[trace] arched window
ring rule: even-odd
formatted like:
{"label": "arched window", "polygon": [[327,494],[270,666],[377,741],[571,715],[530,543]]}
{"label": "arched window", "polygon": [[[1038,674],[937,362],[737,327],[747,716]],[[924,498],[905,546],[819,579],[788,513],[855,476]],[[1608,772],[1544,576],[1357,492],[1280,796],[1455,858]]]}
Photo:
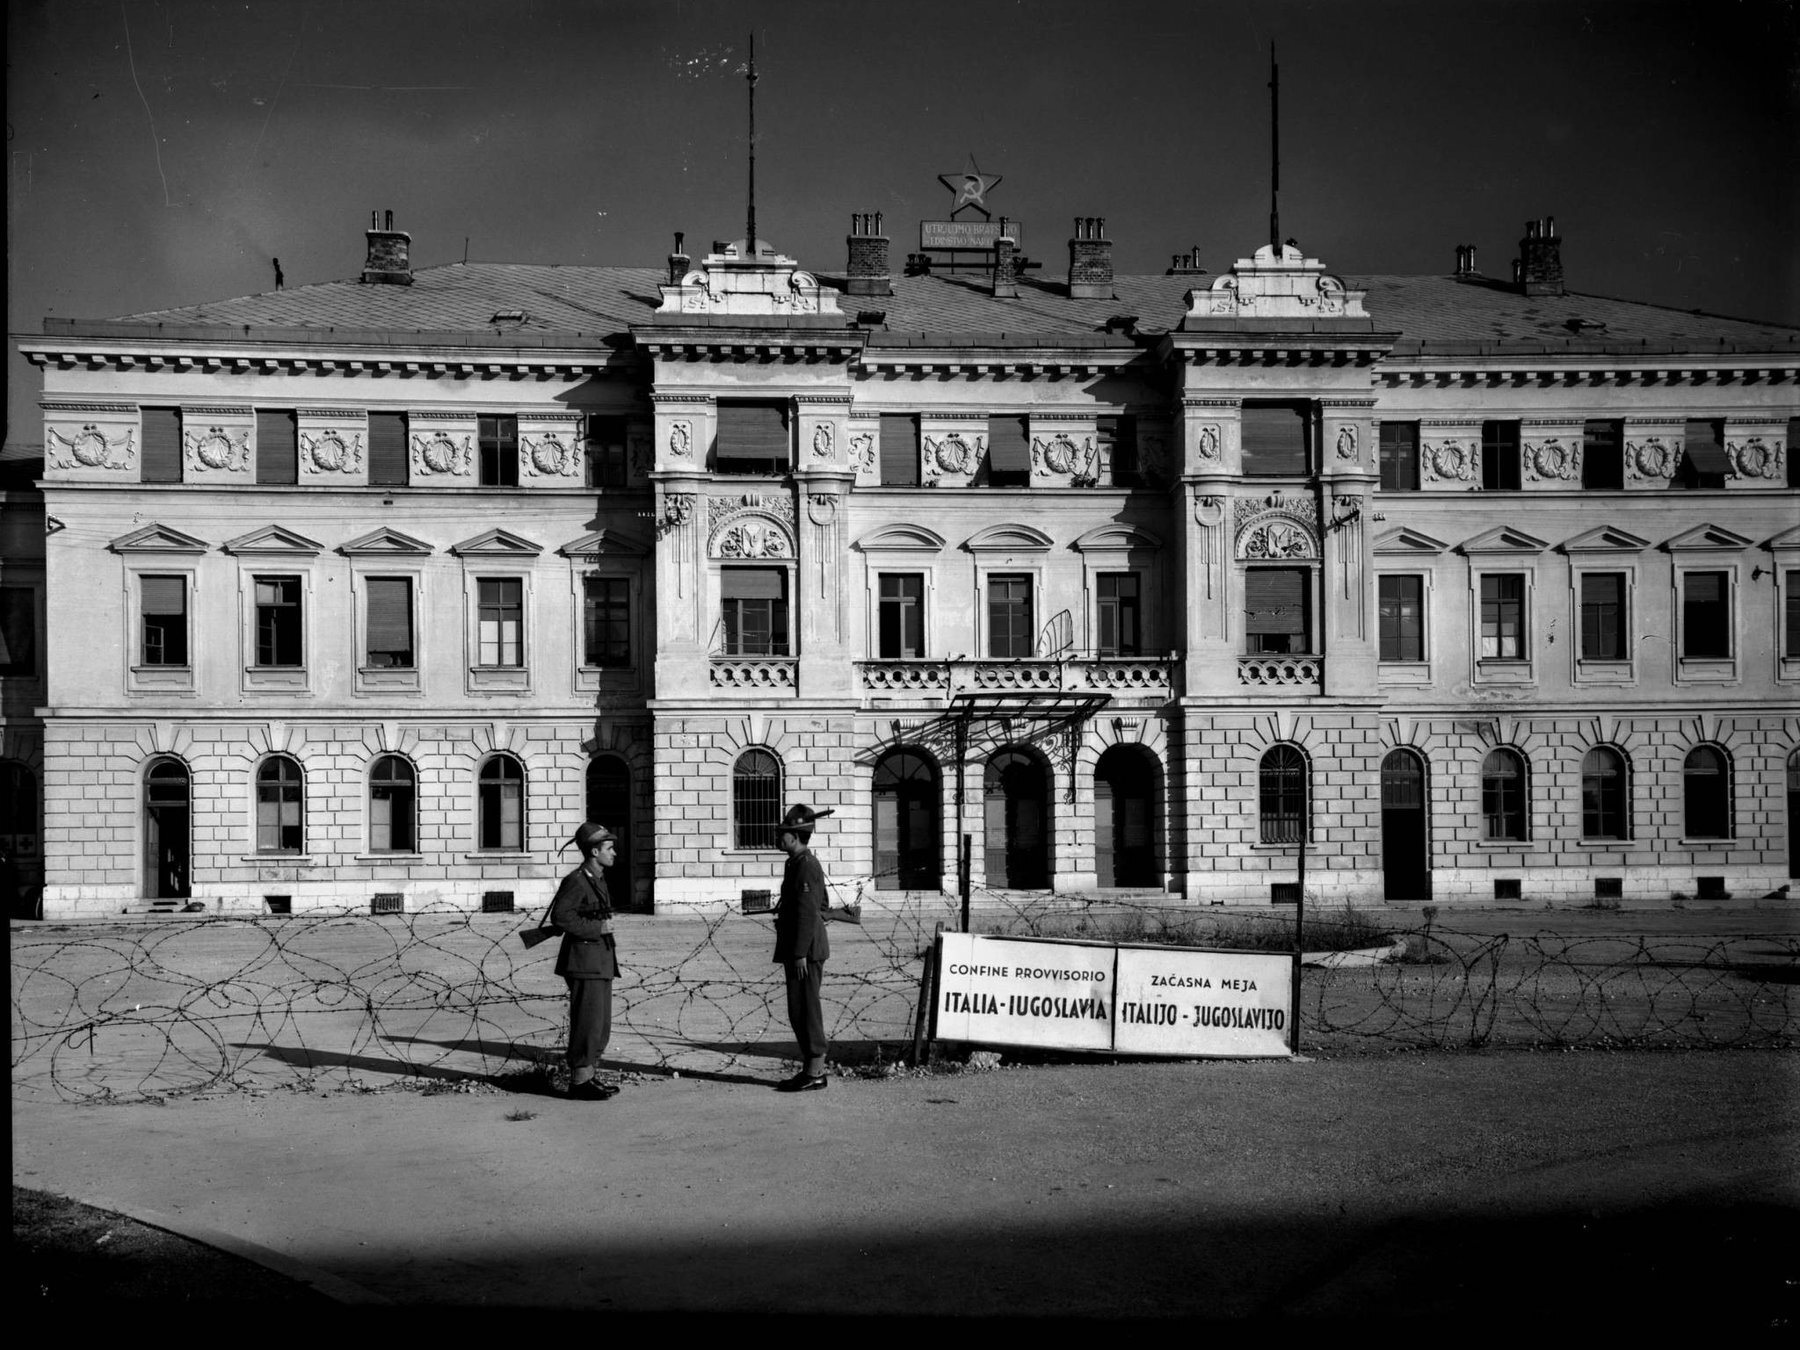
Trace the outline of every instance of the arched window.
{"label": "arched window", "polygon": [[271,755],[258,766],[256,777],[256,853],[298,854],[304,852],[304,779],[300,765],[287,755]]}
{"label": "arched window", "polygon": [[1296,844],[1300,842],[1307,817],[1307,778],[1305,757],[1291,745],[1276,745],[1262,757],[1259,774],[1260,826],[1260,842],[1267,844]]}
{"label": "arched window", "polygon": [[416,776],[412,765],[403,756],[385,755],[376,759],[371,769],[370,782],[369,847],[371,852],[412,852],[417,850],[416,813]]}
{"label": "arched window", "polygon": [[1583,838],[1599,840],[1623,840],[1629,838],[1629,801],[1627,767],[1622,755],[1611,747],[1599,746],[1589,750],[1582,762]]}
{"label": "arched window", "polygon": [[522,850],[524,846],[525,773],[519,762],[509,755],[496,755],[482,765],[478,778],[478,848],[485,850]]}
{"label": "arched window", "polygon": [[1694,839],[1730,839],[1732,819],[1730,762],[1725,753],[1717,747],[1702,744],[1689,752],[1683,765],[1684,815],[1683,837]]}
{"label": "arched window", "polygon": [[743,752],[734,765],[732,782],[733,836],[734,847],[742,849],[772,849],[776,847],[775,828],[781,814],[780,804],[782,791],[780,762],[773,753],[762,749],[750,749]]}
{"label": "arched window", "polygon": [[1489,753],[1482,766],[1482,807],[1484,818],[1484,838],[1496,841],[1522,841],[1527,839],[1529,789],[1527,764],[1519,752],[1501,747]]}

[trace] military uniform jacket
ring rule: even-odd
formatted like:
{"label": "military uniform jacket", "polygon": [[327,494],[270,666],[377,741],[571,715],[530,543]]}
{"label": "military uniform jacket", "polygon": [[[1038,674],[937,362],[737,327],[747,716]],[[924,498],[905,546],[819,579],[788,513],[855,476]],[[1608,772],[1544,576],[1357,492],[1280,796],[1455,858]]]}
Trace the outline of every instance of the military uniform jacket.
{"label": "military uniform jacket", "polygon": [[825,961],[830,953],[823,915],[827,902],[822,866],[809,848],[787,857],[775,921],[776,945],[773,961],[784,962],[804,958],[810,961]]}
{"label": "military uniform jacket", "polygon": [[554,898],[550,912],[550,923],[564,933],[555,968],[556,974],[572,978],[614,979],[619,973],[614,938],[610,932],[603,931],[602,924],[612,918],[612,907],[604,880],[595,877],[585,864],[564,877]]}

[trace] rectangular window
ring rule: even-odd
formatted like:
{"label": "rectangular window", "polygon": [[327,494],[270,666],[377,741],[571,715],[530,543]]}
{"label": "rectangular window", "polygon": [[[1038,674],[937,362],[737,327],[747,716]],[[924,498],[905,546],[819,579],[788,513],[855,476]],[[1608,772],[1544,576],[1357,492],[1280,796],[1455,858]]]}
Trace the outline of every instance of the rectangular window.
{"label": "rectangular window", "polygon": [[1033,624],[1032,577],[1020,575],[993,575],[988,578],[987,589],[989,640],[989,656],[996,658],[1027,658],[1033,654]]}
{"label": "rectangular window", "polygon": [[1420,483],[1419,456],[1419,424],[1415,422],[1395,422],[1383,421],[1380,425],[1379,456],[1380,486],[1383,491],[1418,491]]}
{"label": "rectangular window", "polygon": [[1519,660],[1525,658],[1525,576],[1516,574],[1500,574],[1481,577],[1481,658],[1486,659]]}
{"label": "rectangular window", "polygon": [[183,462],[180,410],[173,407],[144,407],[140,409],[143,444],[142,449],[141,482],[181,482]]}
{"label": "rectangular window", "polygon": [[1583,424],[1582,487],[1591,490],[1618,490],[1624,488],[1623,423],[1615,420],[1591,420]]}
{"label": "rectangular window", "polygon": [[483,486],[517,487],[519,471],[517,418],[508,414],[478,417],[479,483]]}
{"label": "rectangular window", "polygon": [[1247,475],[1272,475],[1295,476],[1307,474],[1311,462],[1310,445],[1311,416],[1309,407],[1303,404],[1246,402],[1242,408],[1242,472]]}
{"label": "rectangular window", "polygon": [[1787,424],[1786,452],[1785,457],[1785,485],[1790,488],[1800,488],[1800,438],[1800,418],[1790,418]]}
{"label": "rectangular window", "polygon": [[628,485],[627,418],[616,415],[591,414],[586,418],[584,447],[585,469],[585,486],[592,488],[622,488]]}
{"label": "rectangular window", "polygon": [[1419,662],[1424,660],[1423,635],[1423,577],[1419,575],[1384,575],[1379,578],[1379,659],[1388,662]]}
{"label": "rectangular window", "polygon": [[1516,421],[1487,421],[1483,423],[1481,457],[1483,490],[1519,491],[1521,484],[1521,452],[1520,423]]}
{"label": "rectangular window", "polygon": [[879,656],[884,659],[907,659],[923,657],[923,607],[924,579],[923,574],[882,574],[879,578]]}
{"label": "rectangular window", "polygon": [[628,578],[589,576],[583,578],[583,613],[584,629],[583,664],[588,667],[607,668],[628,668],[631,662],[630,621],[630,583]]}
{"label": "rectangular window", "polygon": [[188,666],[188,629],[185,597],[186,579],[178,576],[146,576],[140,577],[140,593],[143,634],[141,661],[144,666]]}
{"label": "rectangular window", "polygon": [[256,412],[256,483],[260,485],[290,485],[298,482],[298,449],[297,420],[294,411],[260,410]]}
{"label": "rectangular window", "polygon": [[485,667],[522,667],[523,583],[521,579],[487,578],[478,580],[478,665]]}
{"label": "rectangular window", "polygon": [[1588,660],[1620,661],[1628,659],[1625,622],[1625,597],[1626,575],[1619,573],[1588,573],[1581,576],[1580,584],[1581,658]]}
{"label": "rectangular window", "polygon": [[786,572],[781,568],[726,567],[721,574],[725,654],[737,656],[786,656],[790,654]]}
{"label": "rectangular window", "polygon": [[24,587],[0,587],[0,675],[31,675],[36,673],[35,632],[35,591]]}
{"label": "rectangular window", "polygon": [[918,418],[913,415],[888,415],[880,416],[879,430],[880,481],[883,486],[918,486],[921,481],[921,457]]}
{"label": "rectangular window", "polygon": [[1731,655],[1731,640],[1729,577],[1726,572],[1686,572],[1682,578],[1682,657],[1693,659],[1728,659]]}
{"label": "rectangular window", "polygon": [[371,411],[368,416],[369,452],[369,481],[372,486],[405,486],[408,481],[407,421],[403,413]]}
{"label": "rectangular window", "polygon": [[1683,457],[1669,485],[1677,490],[1715,490],[1724,488],[1730,469],[1724,446],[1724,422],[1717,420],[1689,419],[1685,426]]}
{"label": "rectangular window", "polygon": [[720,399],[717,405],[717,439],[715,467],[719,473],[743,475],[780,475],[787,472],[792,462],[788,403],[784,401]]}
{"label": "rectangular window", "polygon": [[301,581],[299,577],[256,577],[254,581],[256,617],[256,667],[298,667],[302,665],[302,626]]}
{"label": "rectangular window", "polygon": [[1800,659],[1800,569],[1787,569],[1784,576],[1785,588],[1785,623],[1783,643],[1783,656],[1788,659]]}
{"label": "rectangular window", "polygon": [[988,485],[996,487],[1024,487],[1030,484],[1030,464],[1028,418],[1008,416],[991,416],[988,420]]}
{"label": "rectangular window", "polygon": [[1142,633],[1140,621],[1140,577],[1134,573],[1102,573],[1097,578],[1098,650],[1102,657],[1135,657],[1142,654]]}
{"label": "rectangular window", "polygon": [[1097,445],[1100,455],[1100,462],[1110,464],[1110,482],[1113,487],[1135,487],[1143,485],[1139,462],[1136,417],[1131,415],[1100,417],[1097,423]]}
{"label": "rectangular window", "polygon": [[1310,617],[1310,572],[1305,569],[1279,568],[1252,568],[1245,573],[1245,617],[1246,651],[1251,654],[1308,654],[1312,652]]}
{"label": "rectangular window", "polygon": [[365,584],[367,606],[365,668],[412,669],[415,664],[413,636],[411,580],[407,578],[368,578]]}

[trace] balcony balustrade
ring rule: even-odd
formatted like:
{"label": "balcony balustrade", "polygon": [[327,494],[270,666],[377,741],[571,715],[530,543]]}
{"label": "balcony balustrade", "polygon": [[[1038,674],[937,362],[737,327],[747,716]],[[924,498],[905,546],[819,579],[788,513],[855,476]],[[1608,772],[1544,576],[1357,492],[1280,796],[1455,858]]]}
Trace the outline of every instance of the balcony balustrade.
{"label": "balcony balustrade", "polygon": [[1174,657],[1113,658],[1080,656],[1063,659],[971,659],[939,660],[919,659],[858,661],[859,686],[866,695],[948,695],[964,693],[1102,693],[1126,696],[1168,696],[1173,690]]}
{"label": "balcony balustrade", "polygon": [[740,692],[790,694],[797,692],[797,658],[741,657],[715,656],[710,659],[710,685],[713,689],[732,690]]}
{"label": "balcony balustrade", "polygon": [[1279,690],[1285,694],[1319,694],[1322,690],[1324,658],[1316,655],[1261,655],[1240,657],[1238,663],[1239,686]]}

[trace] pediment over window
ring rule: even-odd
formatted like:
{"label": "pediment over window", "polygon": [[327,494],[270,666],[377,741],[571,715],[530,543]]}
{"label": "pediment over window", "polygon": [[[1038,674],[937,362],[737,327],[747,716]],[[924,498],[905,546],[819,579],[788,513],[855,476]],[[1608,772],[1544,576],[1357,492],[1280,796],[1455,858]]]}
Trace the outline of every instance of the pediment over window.
{"label": "pediment over window", "polygon": [[1052,547],[1053,542],[1049,536],[1030,526],[1017,523],[1004,523],[985,528],[969,538],[963,546],[972,551],[1045,551]]}
{"label": "pediment over window", "polygon": [[1779,553],[1792,552],[1800,549],[1800,526],[1796,526],[1773,536],[1764,546],[1772,552]]}
{"label": "pediment over window", "polygon": [[614,527],[608,527],[588,533],[561,546],[557,551],[564,556],[581,557],[596,555],[625,556],[640,556],[649,553],[649,544],[640,537]]}
{"label": "pediment over window", "polygon": [[1649,541],[1613,525],[1603,525],[1567,540],[1561,546],[1562,551],[1570,553],[1638,552],[1650,546]]}
{"label": "pediment over window", "polygon": [[1484,554],[1521,555],[1540,553],[1549,546],[1546,542],[1512,526],[1500,526],[1469,539],[1459,547],[1465,555]]}
{"label": "pediment over window", "polygon": [[1399,527],[1385,532],[1373,541],[1373,552],[1377,554],[1416,556],[1441,554],[1450,547],[1447,543],[1409,527]]}
{"label": "pediment over window", "polygon": [[425,555],[433,551],[430,545],[398,531],[384,526],[361,536],[340,546],[339,552],[348,555]]}
{"label": "pediment over window", "polygon": [[224,551],[234,554],[266,554],[301,556],[314,556],[323,551],[323,545],[283,526],[270,525],[237,537],[222,544]]}
{"label": "pediment over window", "polygon": [[1711,523],[1707,523],[1684,532],[1666,541],[1663,547],[1670,551],[1732,551],[1741,550],[1752,546],[1751,540]]}
{"label": "pediment over window", "polygon": [[926,527],[905,523],[883,526],[869,532],[854,542],[853,546],[862,552],[879,551],[890,552],[894,551],[939,552],[947,545],[945,539]]}
{"label": "pediment over window", "polygon": [[203,553],[210,547],[206,542],[161,524],[151,524],[113,540],[107,545],[112,551],[175,554],[192,554]]}
{"label": "pediment over window", "polygon": [[495,528],[475,537],[451,546],[449,552],[458,556],[533,558],[542,552],[541,545],[503,529]]}
{"label": "pediment over window", "polygon": [[1090,531],[1074,541],[1073,548],[1084,552],[1130,550],[1137,551],[1158,550],[1163,546],[1160,538],[1149,531],[1134,526],[1118,523],[1110,523]]}

